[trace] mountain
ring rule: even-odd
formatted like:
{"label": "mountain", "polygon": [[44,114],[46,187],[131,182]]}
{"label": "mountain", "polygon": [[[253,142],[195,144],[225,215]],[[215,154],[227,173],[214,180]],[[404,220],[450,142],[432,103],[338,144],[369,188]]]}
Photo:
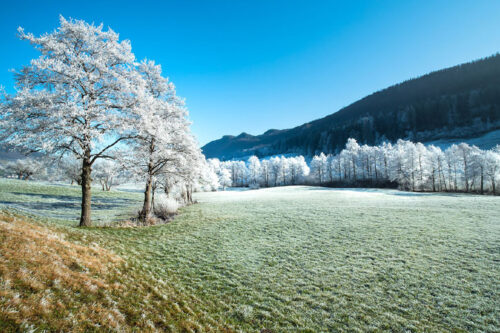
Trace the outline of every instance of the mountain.
{"label": "mountain", "polygon": [[385,141],[395,141],[400,138],[423,142],[468,139],[483,136],[487,133],[500,129],[500,53],[490,57],[433,72],[417,78],[405,81],[372,94],[332,114],[291,129],[278,130],[272,129],[260,135],[255,136],[245,133],[235,136],[226,135],[205,145],[202,149],[207,158],[232,159],[254,154],[261,157],[277,154],[300,154],[310,156],[320,152],[333,153],[343,148],[348,138],[353,137],[361,143],[376,144]]}

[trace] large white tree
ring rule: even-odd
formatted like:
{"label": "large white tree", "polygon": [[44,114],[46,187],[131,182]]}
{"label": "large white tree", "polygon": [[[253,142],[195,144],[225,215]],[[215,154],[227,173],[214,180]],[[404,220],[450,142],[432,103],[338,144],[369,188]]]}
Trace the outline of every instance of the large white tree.
{"label": "large white tree", "polygon": [[134,136],[134,109],[137,93],[141,88],[134,67],[135,58],[129,41],[119,41],[119,35],[110,29],[104,31],[102,25],[97,26],[77,20],[67,20],[61,16],[59,29],[38,37],[19,28],[20,39],[28,41],[42,54],[16,74],[17,92],[14,96],[7,96],[0,122],[4,139],[10,144],[27,151],[36,151],[49,154],[71,155],[81,162],[82,207],[80,221],[80,226],[91,226],[91,173],[93,164],[100,158],[113,158],[113,150],[118,147],[119,143]]}

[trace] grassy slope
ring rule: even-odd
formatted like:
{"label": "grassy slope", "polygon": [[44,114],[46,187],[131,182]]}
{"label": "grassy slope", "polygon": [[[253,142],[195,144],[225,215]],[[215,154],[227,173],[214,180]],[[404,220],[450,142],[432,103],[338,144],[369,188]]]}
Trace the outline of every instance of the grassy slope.
{"label": "grassy slope", "polygon": [[198,194],[201,203],[184,209],[175,221],[169,225],[138,229],[79,229],[62,227],[76,243],[96,242],[117,254],[128,263],[161,286],[156,288],[166,297],[184,298],[186,320],[202,329],[207,325],[235,326],[247,331],[266,327],[278,331],[372,330],[383,329],[426,331],[433,330],[494,331],[499,329],[500,305],[500,199],[495,197],[452,195],[410,194],[393,191],[343,191],[293,187],[254,191]]}
{"label": "grassy slope", "polygon": [[108,331],[135,331],[142,332],[161,331],[184,332],[198,331],[231,332],[229,328],[221,325],[204,314],[193,311],[185,304],[194,302],[185,295],[176,294],[168,285],[151,277],[140,268],[130,265],[118,256],[94,243],[82,245],[68,239],[82,237],[69,231],[63,232],[53,226],[48,227],[22,216],[0,211],[0,332],[36,331],[79,332]]}

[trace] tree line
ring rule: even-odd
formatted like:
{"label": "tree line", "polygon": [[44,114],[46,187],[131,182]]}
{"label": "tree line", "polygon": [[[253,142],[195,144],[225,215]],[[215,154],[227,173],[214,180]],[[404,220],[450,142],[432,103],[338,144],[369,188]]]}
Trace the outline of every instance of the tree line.
{"label": "tree line", "polygon": [[286,157],[278,156],[261,160],[254,155],[246,161],[227,161],[221,162],[217,159],[209,159],[208,164],[219,178],[222,187],[235,186],[265,187],[304,184],[309,184],[342,187],[351,186],[378,187],[395,186],[402,190],[413,191],[490,193],[497,194],[498,183],[500,179],[500,145],[490,150],[482,150],[466,143],[454,144],[445,150],[433,145],[427,146],[423,144],[400,139],[394,144],[386,142],[378,146],[360,145],[354,138],[349,138],[345,147],[339,154],[320,154],[315,156],[307,163],[303,156]]}

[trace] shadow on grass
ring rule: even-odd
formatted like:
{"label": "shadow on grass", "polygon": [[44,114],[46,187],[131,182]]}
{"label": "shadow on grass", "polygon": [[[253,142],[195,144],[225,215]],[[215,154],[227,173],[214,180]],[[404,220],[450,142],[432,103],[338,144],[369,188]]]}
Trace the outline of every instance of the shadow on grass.
{"label": "shadow on grass", "polygon": [[[81,206],[81,196],[60,195],[29,193],[18,193],[12,192],[11,194],[21,197],[22,196],[27,196],[34,199],[29,201],[23,201],[20,197],[20,200],[0,201],[0,205],[5,205],[21,207],[31,210],[44,210],[73,209],[79,210]],[[124,208],[132,206],[135,202],[134,200],[123,198],[94,197],[92,200],[92,208],[96,210],[112,210],[120,208]],[[52,202],[47,200],[55,200]]]}

